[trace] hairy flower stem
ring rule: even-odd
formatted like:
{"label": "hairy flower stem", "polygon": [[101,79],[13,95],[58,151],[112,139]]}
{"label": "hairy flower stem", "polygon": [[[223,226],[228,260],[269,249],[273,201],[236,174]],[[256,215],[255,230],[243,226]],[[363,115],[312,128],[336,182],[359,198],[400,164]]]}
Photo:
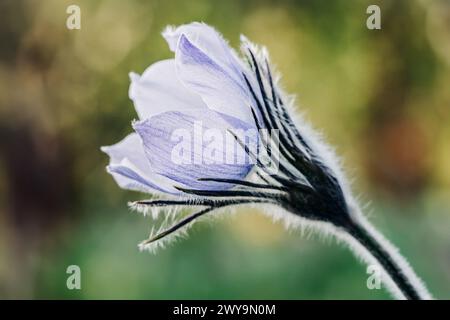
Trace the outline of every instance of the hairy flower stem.
{"label": "hairy flower stem", "polygon": [[[422,292],[427,289],[421,289],[417,288],[417,284],[421,282],[411,269],[405,270],[404,266],[408,265],[401,256],[393,254],[392,249],[387,246],[374,235],[375,230],[369,230],[360,223],[356,222],[350,222],[345,228],[348,233],[360,244],[367,250],[367,252],[375,258],[398,288],[407,300],[415,300],[428,299]],[[377,236],[380,238],[381,234]]]}

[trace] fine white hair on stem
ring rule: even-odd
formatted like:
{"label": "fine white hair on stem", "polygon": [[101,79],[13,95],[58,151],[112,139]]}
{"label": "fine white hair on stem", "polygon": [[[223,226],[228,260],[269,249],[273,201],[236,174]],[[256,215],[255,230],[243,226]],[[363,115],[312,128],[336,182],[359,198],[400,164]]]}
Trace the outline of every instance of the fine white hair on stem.
{"label": "fine white hair on stem", "polygon": [[[426,288],[422,280],[415,273],[406,259],[400,253],[398,249],[389,241],[367,220],[365,216],[361,214],[360,209],[356,203],[353,203],[350,210],[353,211],[353,215],[358,218],[358,223],[370,236],[374,238],[396,263],[414,288],[419,291],[419,293],[422,298],[427,300],[432,299],[432,296]],[[337,232],[337,237],[342,238],[344,242],[348,244],[355,254],[365,262],[370,265],[378,265],[382,271],[382,281],[393,295],[399,299],[405,299],[405,295],[399,289],[385,269],[369,250],[352,236],[345,232]]]}
{"label": "fine white hair on stem", "polygon": [[[380,263],[366,247],[359,242],[345,230],[337,227],[330,223],[325,222],[308,220],[300,217],[275,206],[259,207],[263,213],[272,218],[275,223],[281,223],[288,230],[293,230],[300,231],[301,236],[307,238],[313,235],[319,235],[322,241],[335,239],[337,243],[348,247],[355,255],[358,259],[368,265],[374,265],[378,267],[381,273],[381,281],[392,295],[398,299],[406,299],[404,295]],[[433,299],[423,282],[415,273],[406,259],[400,254],[399,250],[378,231],[372,225],[361,212],[357,204],[355,202],[352,206],[353,215],[357,219],[359,224],[384,248],[400,267],[415,288],[420,291],[421,296],[426,300]]]}

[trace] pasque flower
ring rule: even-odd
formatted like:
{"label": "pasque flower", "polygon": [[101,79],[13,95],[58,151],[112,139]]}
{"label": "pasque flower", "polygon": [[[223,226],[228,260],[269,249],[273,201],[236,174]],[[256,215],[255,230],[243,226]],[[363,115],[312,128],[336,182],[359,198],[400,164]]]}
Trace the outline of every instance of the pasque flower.
{"label": "pasque flower", "polygon": [[[242,36],[242,58],[228,46],[227,42],[210,26],[200,23],[193,23],[175,28],[170,26],[162,33],[176,58],[158,62],[150,66],[141,76],[132,73],[129,94],[134,104],[140,120],[133,122],[134,132],[116,145],[101,148],[111,157],[108,169],[120,187],[152,194],[159,198],[133,202],[132,206],[142,210],[153,208],[185,208],[198,207],[199,211],[184,217],[179,214],[167,213],[162,227],[140,244],[141,248],[153,250],[184,231],[201,217],[214,215],[216,210],[244,204],[264,204],[263,209],[269,214],[293,227],[308,226],[320,232],[330,233],[346,243],[368,263],[380,267],[382,278],[388,289],[398,298],[427,299],[431,297],[423,284],[397,250],[375,230],[363,216],[333,153],[302,118],[294,118],[291,110],[292,100],[283,93],[273,75],[266,50],[257,47]],[[195,137],[187,145],[183,158],[191,161],[174,161],[174,151],[180,142],[175,132],[181,129]],[[213,129],[229,138],[212,140],[205,146],[205,138],[195,139],[196,129],[200,123],[205,129]],[[263,154],[275,161],[277,170],[270,170],[262,158]],[[257,134],[243,137],[236,133],[243,130],[247,132],[254,130]],[[262,134],[266,130],[275,131],[276,135]],[[233,161],[214,161],[227,157]],[[237,148],[227,148],[233,145],[237,143]]]}

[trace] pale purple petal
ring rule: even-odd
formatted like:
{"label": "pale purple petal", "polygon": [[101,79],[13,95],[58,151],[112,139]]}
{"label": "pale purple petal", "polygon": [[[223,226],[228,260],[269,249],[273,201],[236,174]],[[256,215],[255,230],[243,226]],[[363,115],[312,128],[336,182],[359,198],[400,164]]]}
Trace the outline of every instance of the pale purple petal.
{"label": "pale purple petal", "polygon": [[[134,127],[143,140],[145,152],[153,170],[157,173],[173,180],[180,186],[198,189],[227,189],[233,186],[229,184],[199,181],[198,178],[217,178],[240,179],[245,178],[253,166],[251,162],[244,159],[238,159],[238,157],[246,156],[244,151],[232,153],[233,163],[226,162],[226,153],[231,150],[226,146],[226,142],[236,145],[236,141],[232,138],[227,140],[226,138],[209,143],[202,140],[202,135],[195,135],[200,124],[203,133],[209,129],[220,130],[224,138],[227,133],[227,128],[234,128],[219,113],[209,110],[200,112],[195,109],[187,113],[169,112],[152,117],[151,119],[134,123]],[[174,157],[174,148],[181,143],[180,137],[175,135],[178,129],[188,133],[191,139],[187,144],[190,149],[185,149],[189,163],[184,163]],[[210,162],[211,158],[205,152],[206,147],[214,145],[221,162]],[[250,128],[247,124],[238,119],[233,119],[233,125],[242,130]]]}
{"label": "pale purple petal", "polygon": [[166,193],[166,190],[161,189],[160,187],[152,183],[149,179],[144,177],[144,174],[138,171],[130,162],[126,159],[119,164],[116,164],[107,166],[107,170],[114,178],[117,183],[121,188],[126,189],[148,193],[153,193],[156,191]]}
{"label": "pale purple petal", "polygon": [[179,40],[175,58],[176,62],[177,72],[180,79],[186,86],[199,94],[210,109],[230,115],[250,124],[254,123],[250,107],[254,104],[244,81],[239,82],[201,50],[192,44],[183,34]]}
{"label": "pale purple petal", "polygon": [[164,112],[171,111],[183,111],[187,109],[202,108],[207,108],[199,95],[187,89],[177,78],[174,59],[158,61],[146,69],[142,76],[134,73],[130,73],[131,82],[129,90],[129,96],[133,101],[137,112],[141,120],[147,119],[154,115]]}
{"label": "pale purple petal", "polygon": [[181,35],[186,36],[189,40],[193,44],[208,55],[215,63],[219,65],[233,78],[237,81],[242,81],[242,64],[233,49],[232,50],[225,39],[213,28],[203,23],[193,22],[193,23],[182,25],[176,28],[172,27],[166,28],[163,33],[163,36],[167,41],[171,51],[175,52]]}
{"label": "pale purple petal", "polygon": [[136,133],[132,133],[121,141],[114,145],[101,147],[101,150],[110,156],[110,162],[107,170],[114,178],[120,187],[127,189],[149,193],[153,193],[156,191],[167,193],[173,193],[178,191],[174,188],[171,180],[152,172],[150,165],[145,155],[141,139]]}

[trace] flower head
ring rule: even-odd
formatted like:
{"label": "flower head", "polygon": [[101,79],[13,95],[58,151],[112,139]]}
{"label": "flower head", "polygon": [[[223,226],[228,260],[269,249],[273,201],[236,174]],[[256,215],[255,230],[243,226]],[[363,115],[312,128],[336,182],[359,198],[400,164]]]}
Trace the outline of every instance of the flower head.
{"label": "flower head", "polygon": [[396,295],[410,298],[429,297],[428,293],[404,260],[396,253],[393,247],[371,228],[361,214],[333,153],[301,119],[295,120],[289,109],[292,103],[281,90],[273,76],[265,49],[260,49],[242,37],[242,60],[214,29],[202,23],[192,23],[175,28],[170,26],[162,33],[176,58],[158,62],[150,66],[141,76],[132,73],[129,94],[134,104],[140,120],[133,122],[134,132],[116,145],[101,148],[111,157],[107,169],[121,187],[157,195],[158,199],[137,201],[131,204],[138,209],[200,207],[199,211],[185,217],[167,212],[161,226],[139,245],[143,249],[154,250],[168,240],[185,231],[195,221],[219,209],[244,204],[264,204],[269,213],[289,223],[318,226],[320,230],[330,231],[358,250],[367,261],[381,264],[386,272],[386,282]]}
{"label": "flower head", "polygon": [[[142,244],[142,248],[155,249],[169,235],[181,230],[199,217],[216,209],[245,203],[267,203],[277,205],[303,218],[340,224],[347,218],[348,212],[339,171],[332,157],[325,159],[329,153],[306,126],[298,127],[292,119],[286,99],[273,78],[265,49],[260,49],[241,36],[243,60],[212,27],[201,23],[193,23],[177,27],[169,27],[162,33],[176,58],[158,62],[152,65],[140,76],[134,73],[130,73],[131,83],[129,93],[140,119],[133,122],[134,132],[116,145],[101,148],[110,156],[110,164],[107,168],[121,187],[158,195],[160,199],[132,203],[139,208],[175,206],[197,206],[206,208],[198,213],[168,225],[167,220],[163,227]],[[205,144],[205,137],[195,138],[199,124],[206,130],[216,130],[224,137]],[[268,156],[271,164],[276,163],[276,171],[270,170],[262,155]],[[181,155],[179,151],[180,137],[188,141]],[[256,134],[240,136],[236,133],[242,130]],[[277,134],[263,134],[265,130],[271,130]],[[232,159],[231,163],[217,159]],[[214,152],[204,152],[212,148]]]}
{"label": "flower head", "polygon": [[[243,80],[245,69],[234,53],[228,47],[224,40],[210,27],[203,24],[195,23],[177,28],[167,28],[163,34],[175,55],[175,59],[161,61],[152,65],[140,76],[134,73],[130,73],[131,83],[129,94],[133,101],[140,120],[133,123],[134,132],[114,146],[101,148],[112,157],[108,169],[121,187],[151,193],[174,194],[182,193],[173,186],[201,189],[229,189],[231,184],[208,181],[199,181],[200,177],[210,176],[219,178],[244,179],[253,167],[250,161],[239,161],[237,152],[228,157],[234,159],[231,164],[224,161],[210,161],[204,151],[208,148],[222,153],[230,148],[222,147],[226,144],[234,143],[234,139],[229,139],[228,129],[245,130],[255,129],[255,124],[248,106],[252,104],[252,97]],[[200,138],[195,137],[198,127],[205,131],[212,129],[219,130],[227,141],[213,141],[207,144]],[[174,161],[174,151],[184,134],[192,137],[191,150],[184,150],[185,154],[180,156],[184,162]],[[214,155],[215,159],[219,158],[223,155]]]}

